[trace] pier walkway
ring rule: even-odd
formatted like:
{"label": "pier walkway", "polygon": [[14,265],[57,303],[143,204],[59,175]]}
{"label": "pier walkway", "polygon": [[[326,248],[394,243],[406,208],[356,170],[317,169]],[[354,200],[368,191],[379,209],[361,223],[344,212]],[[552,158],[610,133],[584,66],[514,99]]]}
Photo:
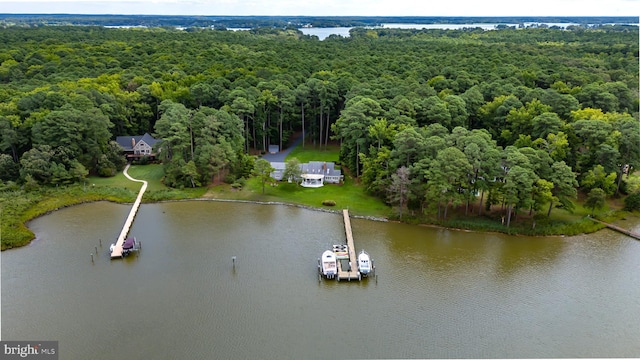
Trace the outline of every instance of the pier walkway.
{"label": "pier walkway", "polygon": [[338,273],[337,278],[340,282],[340,280],[361,280],[361,275],[358,270],[357,259],[351,227],[349,214],[347,209],[343,209],[343,215],[345,228],[345,232],[348,251],[349,261],[349,266],[343,268],[341,260],[338,263]]}
{"label": "pier walkway", "polygon": [[121,232],[115,244],[115,246],[111,254],[111,258],[121,258],[123,251],[123,244],[127,236],[132,225],[136,215],[142,199],[143,195],[146,190],[148,185],[147,181],[135,179],[130,176],[127,171],[128,171],[130,164],[127,164],[123,172],[124,175],[130,180],[135,182],[139,182],[143,183],[139,193],[135,201],[125,222]]}
{"label": "pier walkway", "polygon": [[640,240],[640,234],[631,231],[612,224],[606,223],[602,221],[589,217],[589,218],[595,222],[601,223],[602,224],[606,226],[606,227],[624,234],[635,239]]}

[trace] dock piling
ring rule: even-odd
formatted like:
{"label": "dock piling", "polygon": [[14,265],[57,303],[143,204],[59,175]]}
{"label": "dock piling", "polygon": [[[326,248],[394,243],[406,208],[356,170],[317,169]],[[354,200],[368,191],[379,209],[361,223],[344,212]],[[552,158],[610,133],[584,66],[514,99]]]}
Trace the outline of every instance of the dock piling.
{"label": "dock piling", "polygon": [[94,263],[94,256],[92,252],[91,255],[90,253],[92,263]]}

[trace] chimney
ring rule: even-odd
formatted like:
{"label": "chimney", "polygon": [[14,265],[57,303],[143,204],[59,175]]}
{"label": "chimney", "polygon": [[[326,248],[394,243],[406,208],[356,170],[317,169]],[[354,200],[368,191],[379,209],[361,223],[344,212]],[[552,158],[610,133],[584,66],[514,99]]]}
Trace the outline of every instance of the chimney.
{"label": "chimney", "polygon": [[131,138],[132,150],[135,146],[136,142],[135,143],[135,138]]}

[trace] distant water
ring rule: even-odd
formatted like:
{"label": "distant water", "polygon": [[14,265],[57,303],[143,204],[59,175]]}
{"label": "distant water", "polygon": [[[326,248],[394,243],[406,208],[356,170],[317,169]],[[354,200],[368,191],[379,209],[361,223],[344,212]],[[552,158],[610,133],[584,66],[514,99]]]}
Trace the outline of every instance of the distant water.
{"label": "distant water", "polygon": [[[460,24],[441,23],[431,24],[414,24],[392,23],[386,23],[381,25],[382,28],[393,29],[429,29],[458,30],[468,28],[480,28],[484,30],[494,30],[501,26],[520,28],[521,25],[527,28],[544,26],[551,27],[556,27],[564,29],[570,26],[577,26],[582,24],[574,23],[536,23],[528,22],[523,24],[509,23],[482,23]],[[333,27],[331,28],[299,28],[306,35],[314,35],[323,40],[331,35],[339,35],[345,37],[350,37],[349,32],[353,27]],[[628,25],[639,25],[637,24],[625,24]]]}
{"label": "distant water", "polygon": [[300,28],[299,30],[303,32],[306,35],[317,36],[321,40],[323,40],[331,35],[337,35],[345,37],[350,37],[349,31],[353,28],[351,27],[332,27],[330,28]]}
{"label": "distant water", "polygon": [[[549,27],[556,27],[564,29],[570,26],[577,26],[582,25],[577,23],[540,23],[526,22],[524,23],[482,23],[460,24],[395,24],[397,23],[382,24],[383,28],[415,29],[436,29],[457,30],[467,28],[481,28],[485,30],[493,30],[498,28],[498,26],[514,27],[518,28],[522,26],[526,28],[535,27],[540,27],[544,26]],[[636,23],[631,25],[637,25]]]}
{"label": "distant water", "polygon": [[389,24],[382,24],[382,28],[407,29],[432,29],[453,30],[457,30],[467,28],[481,28],[484,30],[493,30],[497,28],[497,26],[502,25],[510,27],[517,27],[519,24],[509,24],[487,23],[461,24],[401,24],[391,23]]}

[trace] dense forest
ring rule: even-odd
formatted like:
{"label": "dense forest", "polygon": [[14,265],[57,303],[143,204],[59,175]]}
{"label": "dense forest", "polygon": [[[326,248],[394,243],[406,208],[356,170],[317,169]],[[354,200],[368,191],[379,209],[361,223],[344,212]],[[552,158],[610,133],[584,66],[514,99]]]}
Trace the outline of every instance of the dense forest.
{"label": "dense forest", "polygon": [[341,165],[364,184],[368,191],[402,208],[422,209],[446,218],[449,207],[464,205],[468,211],[482,212],[485,205],[502,204],[506,209],[551,212],[555,204],[570,209],[579,189],[594,201],[627,191],[625,176],[640,166],[640,128],[638,118],[638,26],[603,26],[593,29],[574,27],[569,29],[413,30],[354,28],[348,38],[333,35],[323,41],[293,29],[258,28],[245,32],[194,28],[183,31],[164,28],[138,29],[108,29],[101,27],[47,26],[34,28],[8,27],[0,31],[0,178],[3,188],[22,187],[26,190],[79,181],[89,174],[113,175],[125,165],[114,137],[150,133],[161,139],[158,149],[165,165],[165,184],[174,187],[204,186],[223,173],[228,181],[251,175],[252,155],[265,151],[270,143],[283,147],[294,133],[303,132],[305,146],[323,147],[335,141],[340,144]]}

